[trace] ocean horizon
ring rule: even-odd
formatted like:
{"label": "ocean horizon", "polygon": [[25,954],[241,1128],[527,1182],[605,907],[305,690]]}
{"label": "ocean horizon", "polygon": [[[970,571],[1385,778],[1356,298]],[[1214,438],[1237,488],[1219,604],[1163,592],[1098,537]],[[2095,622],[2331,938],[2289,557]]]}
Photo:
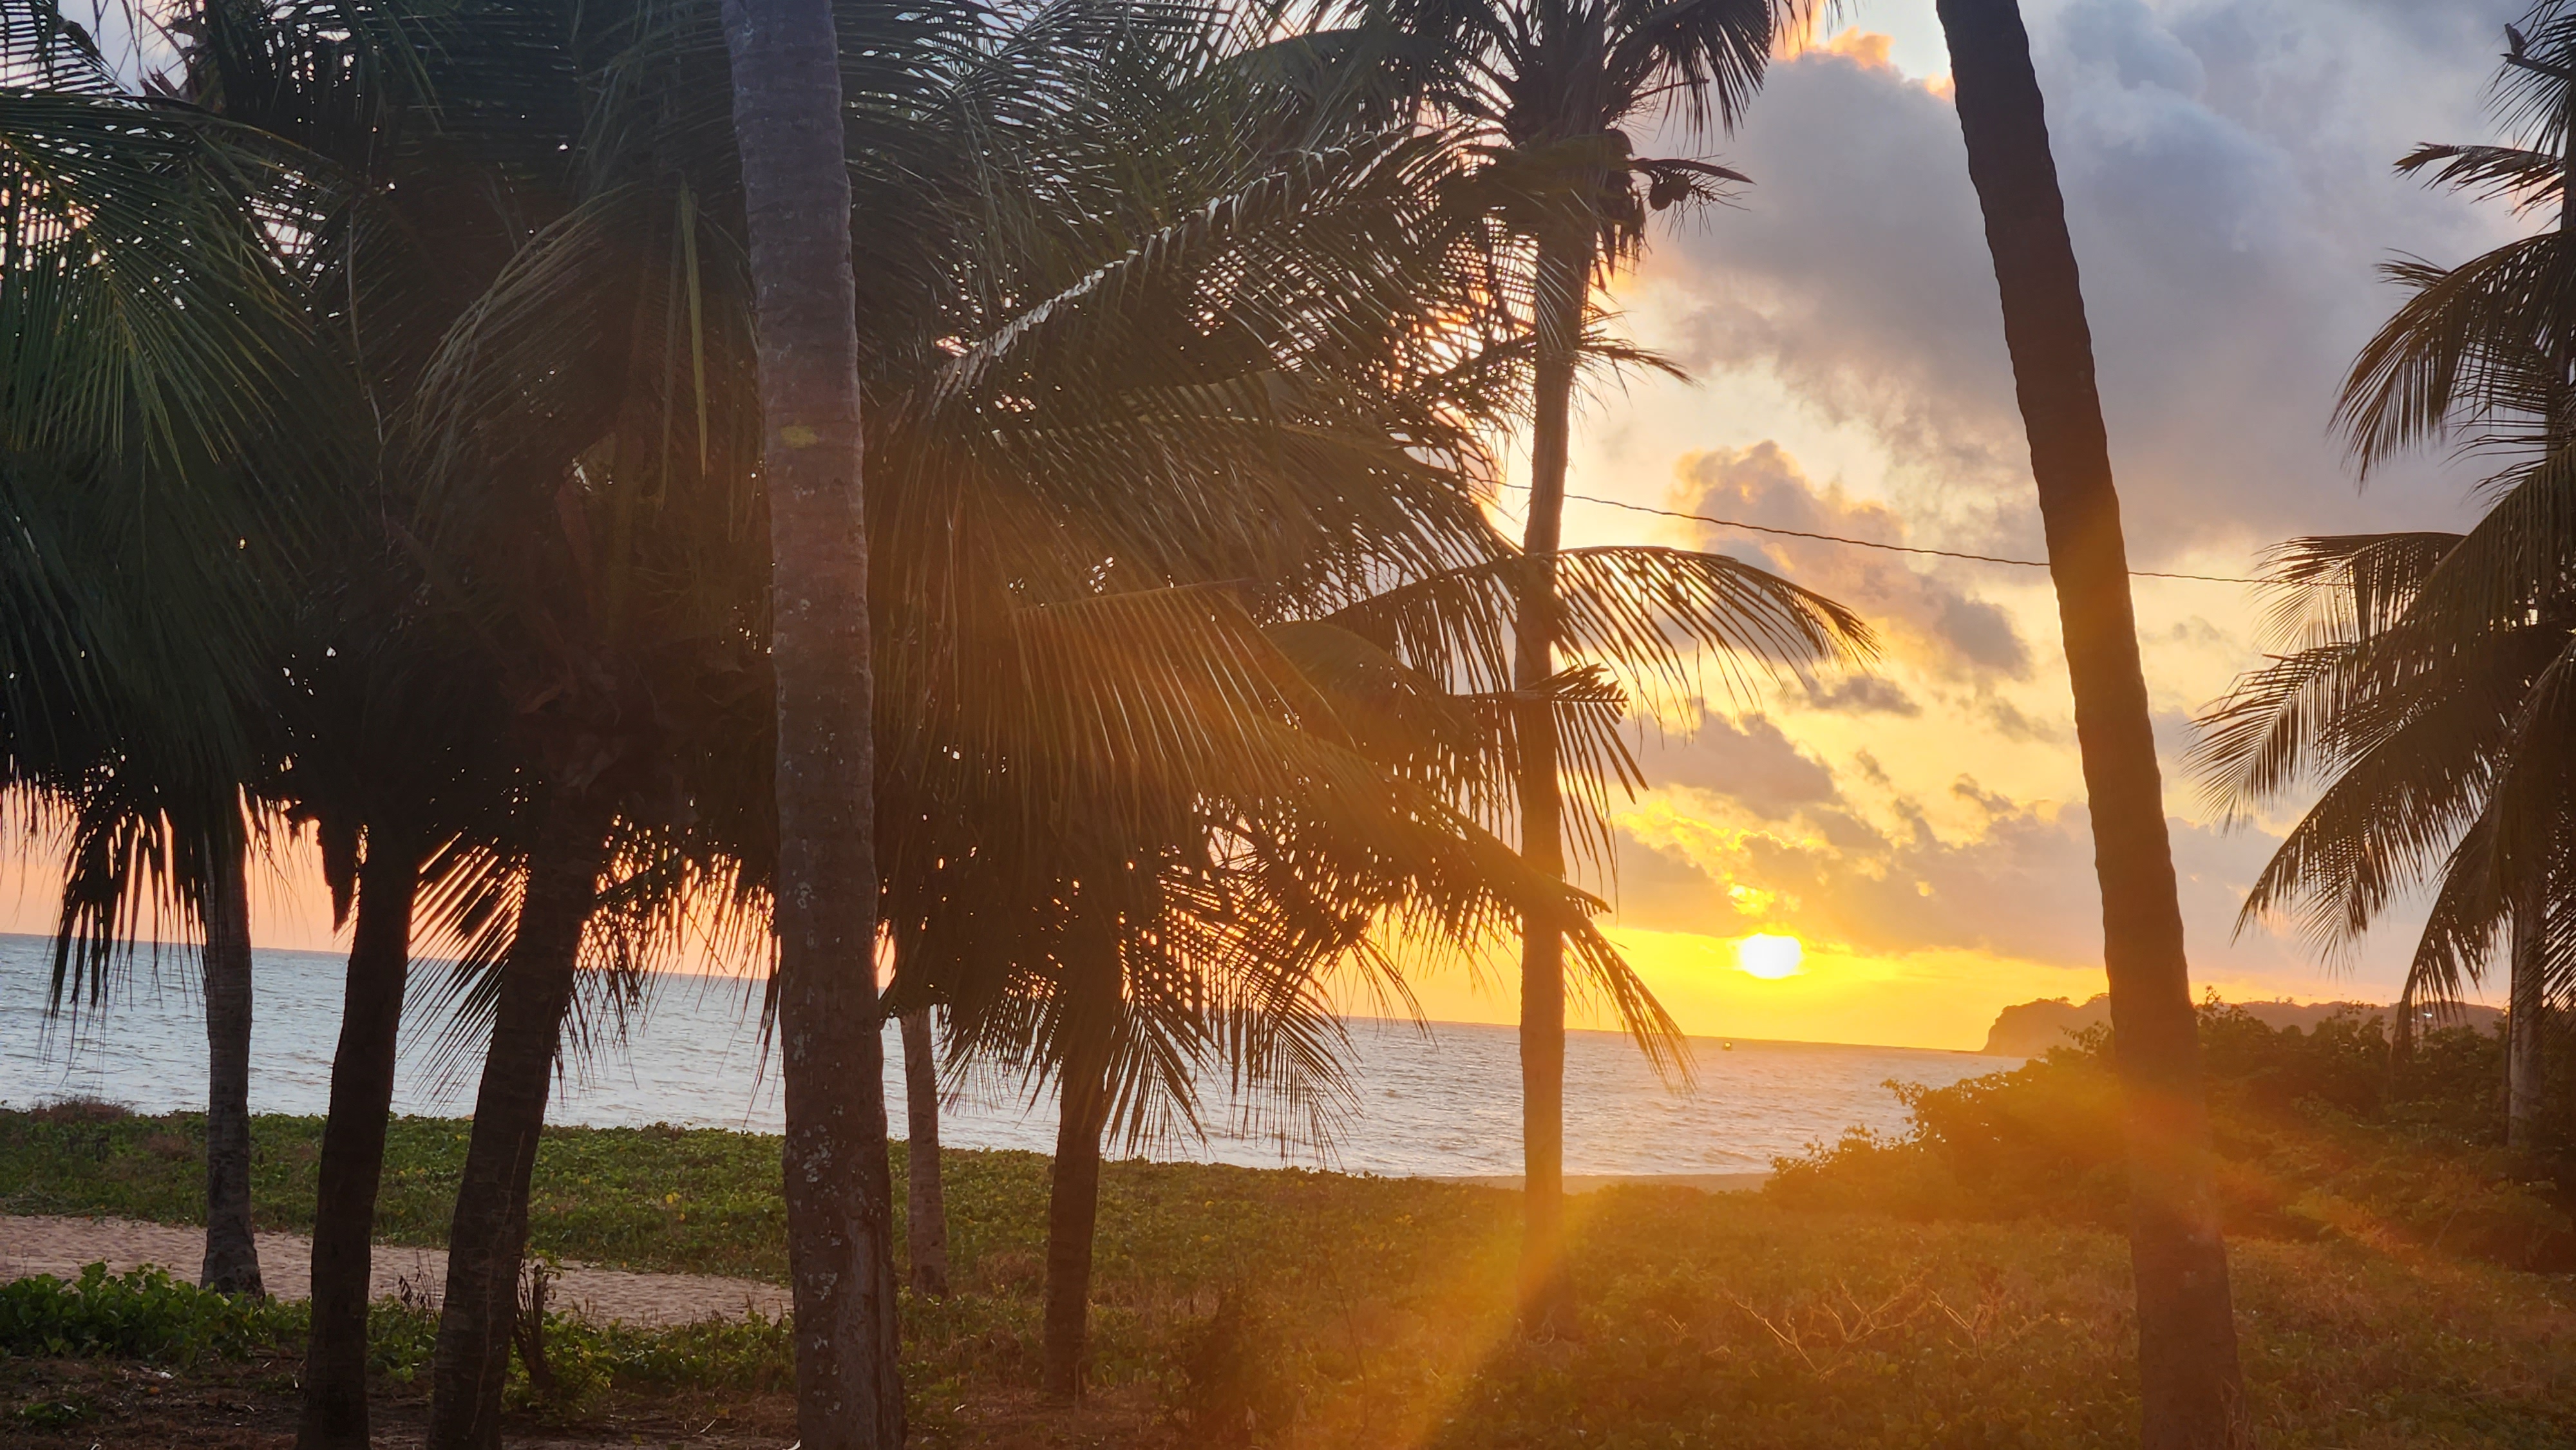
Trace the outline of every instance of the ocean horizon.
{"label": "ocean horizon", "polygon": [[[1685,1091],[1663,1082],[1623,1034],[1578,1029],[1567,1034],[1566,1172],[1616,1177],[1751,1173],[1854,1127],[1901,1132],[1906,1116],[1889,1083],[1939,1086],[2017,1065],[2021,1059],[1930,1049],[1709,1037],[1687,1038],[1694,1083]],[[1518,1038],[1511,1026],[1350,1018],[1347,1095],[1331,1138],[1322,1146],[1281,1132],[1275,1105],[1234,1099],[1221,1078],[1200,1083],[1203,1131],[1110,1145],[1113,1155],[1426,1177],[1504,1176],[1520,1169]],[[68,1097],[98,1098],[147,1114],[203,1109],[206,1055],[192,949],[139,950],[102,1004],[49,1013],[51,950],[48,938],[0,935],[0,1107],[25,1108]],[[670,1125],[774,1133],[780,1128],[778,1085],[761,1040],[758,982],[742,977],[658,974],[616,1032],[602,1010],[568,1054],[547,1114],[550,1124],[590,1126]],[[257,952],[251,1099],[255,1113],[323,1113],[339,1018],[343,954],[263,949]],[[441,963],[415,964],[396,1079],[396,1113],[451,1117],[469,1114],[481,1050],[449,1035]],[[942,1140],[951,1147],[1053,1150],[1054,1097],[985,1071],[947,1084]],[[904,1117],[899,1037],[890,1024],[886,1034],[888,1116],[899,1135]]]}

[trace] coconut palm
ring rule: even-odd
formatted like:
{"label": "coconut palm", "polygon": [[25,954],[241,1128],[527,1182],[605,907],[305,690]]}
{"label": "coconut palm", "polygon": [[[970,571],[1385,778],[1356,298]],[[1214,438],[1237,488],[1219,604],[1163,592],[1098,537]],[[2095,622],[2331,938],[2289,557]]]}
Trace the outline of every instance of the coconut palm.
{"label": "coconut palm", "polygon": [[[1427,933],[1475,946],[1536,901],[1568,912],[1577,970],[1659,1054],[1673,1041],[1670,1023],[1588,924],[1583,899],[1506,866],[1474,815],[1496,813],[1519,758],[1508,645],[1516,553],[1475,507],[1492,466],[1480,442],[1526,373],[1526,347],[1490,328],[1482,209],[1454,204],[1473,185],[1450,136],[1316,103],[1329,86],[1178,11],[1178,43],[1142,26],[1100,30],[1084,8],[1062,6],[995,62],[1011,82],[989,127],[1020,142],[986,149],[1002,197],[1043,196],[1048,210],[972,230],[1004,240],[977,273],[1007,283],[991,321],[889,427],[879,477],[928,486],[980,509],[1039,510],[993,541],[1046,540],[1047,556],[1004,555],[990,576],[1048,612],[1001,611],[1024,642],[1043,623],[1047,669],[994,699],[1068,703],[1046,758],[1081,760],[1100,680],[1133,678],[1139,630],[1170,660],[1213,649],[1262,688],[1232,687],[1056,786],[1024,752],[978,735],[884,778],[925,784],[962,771],[1011,799],[897,814],[957,822],[966,835],[929,833],[889,872],[902,971],[947,991],[958,1045],[1060,1088],[1059,1168],[1051,1201],[1046,1381],[1059,1393],[1078,1390],[1092,1205],[1103,1136],[1196,1130],[1195,1072],[1212,1068],[1284,1105],[1300,1136],[1327,1125],[1338,1037],[1317,1006],[1323,975],[1372,962],[1372,915],[1422,909]],[[1722,644],[1732,660],[1799,663],[1830,655],[1861,635],[1847,615],[1740,563],[1676,551],[1610,549],[1568,566],[1561,586],[1576,645],[1649,673],[1680,674],[1692,640]],[[1540,684],[1548,743],[1563,741],[1596,835],[1610,782],[1634,777],[1612,731],[1621,695],[1580,670]],[[1217,771],[1206,720],[1276,719],[1275,744]],[[951,571],[897,597],[960,597]],[[1354,798],[1317,797],[1317,781],[1375,781]],[[937,564],[957,556],[951,544],[890,554]],[[1303,761],[1279,789],[1275,751]],[[1086,805],[1029,816],[1064,793]]]}
{"label": "coconut palm", "polygon": [[798,1331],[798,1426],[804,1443],[819,1447],[900,1445],[904,1434],[875,970],[877,928],[872,687],[856,294],[851,265],[850,187],[842,131],[841,53],[831,0],[727,0],[725,15],[758,329],[772,577],[771,654],[777,689],[777,1005],[785,1115],[789,1257]]}
{"label": "coconut palm", "polygon": [[2128,583],[2128,570],[2085,310],[2028,40],[2015,0],[1939,0],[1971,175],[1983,209],[2060,608],[2103,901],[2106,962],[2130,1155],[2131,1240],[2138,1308],[2142,1443],[2149,1447],[2235,1447],[2251,1443],[2211,1170],[2210,1140],[2174,869]]}
{"label": "coconut palm", "polygon": [[[1563,876],[1568,831],[1544,683],[1560,674],[1559,546],[1575,377],[1584,354],[1610,351],[1595,332],[1594,288],[1642,248],[1648,211],[1709,199],[1740,176],[1699,158],[1653,159],[1635,153],[1629,127],[1675,121],[1693,141],[1731,130],[1758,87],[1780,23],[1806,8],[1792,0],[1693,0],[1673,5],[1631,0],[1371,0],[1317,8],[1356,16],[1354,26],[1307,40],[1308,55],[1329,64],[1345,94],[1419,96],[1464,128],[1487,161],[1472,203],[1492,217],[1509,263],[1496,275],[1529,349],[1531,406],[1530,502],[1515,575],[1511,685],[1523,703],[1512,813],[1525,857],[1546,873]],[[1562,934],[1541,925],[1524,938],[1521,979],[1526,1207],[1522,1296],[1524,1322],[1534,1329],[1566,1328],[1572,1299],[1561,1265],[1565,976]]]}
{"label": "coconut palm", "polygon": [[13,0],[0,15],[0,315],[0,502],[11,518],[0,730],[8,779],[67,827],[70,867],[54,982],[55,1002],[99,1004],[138,931],[200,929],[210,1055],[206,1285],[232,1292],[260,1291],[248,1198],[249,959],[244,825],[237,787],[265,769],[275,627],[281,617],[278,564],[305,539],[300,507],[327,474],[317,450],[275,426],[314,350],[297,317],[294,248],[264,228],[244,197],[277,200],[288,178],[263,140],[161,102],[121,75],[92,37],[48,0]]}
{"label": "coconut palm", "polygon": [[2508,30],[2509,52],[2497,86],[2498,114],[2523,145],[2422,146],[2398,163],[2401,172],[2528,206],[2559,201],[2555,226],[2448,270],[2407,258],[2385,269],[2410,295],[2355,361],[2338,414],[2364,474],[2405,448],[2443,439],[2506,461],[2484,486],[2492,506],[2469,532],[2294,540],[2279,551],[2273,575],[2290,592],[2279,618],[2289,648],[2268,668],[2250,673],[2212,713],[2200,761],[2216,800],[2237,811],[2316,781],[2324,788],[2258,880],[2247,914],[2291,913],[2329,956],[2349,948],[2399,892],[2432,887],[2435,903],[2400,997],[2409,1028],[2414,1002],[2454,1003],[2500,942],[2510,961],[2507,1140],[2528,1144],[2540,1125],[2542,1028],[2549,1002],[2567,995],[2574,959],[2556,945],[2568,819],[2554,674],[2569,635],[2562,498],[2571,342],[2557,311],[2571,221],[2563,186],[2576,77],[2576,20],[2551,3]]}

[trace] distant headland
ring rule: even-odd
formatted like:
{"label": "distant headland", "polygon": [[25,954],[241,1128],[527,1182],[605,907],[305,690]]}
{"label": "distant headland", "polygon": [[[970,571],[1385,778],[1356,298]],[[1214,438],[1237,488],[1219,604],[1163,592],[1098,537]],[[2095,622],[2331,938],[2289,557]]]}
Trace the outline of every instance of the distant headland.
{"label": "distant headland", "polygon": [[[2109,1020],[2108,995],[2098,995],[2080,1005],[2065,998],[2039,1000],[2004,1008],[1991,1028],[1982,1052],[1992,1055],[2031,1057],[2066,1044],[2074,1034]],[[2232,1003],[2275,1029],[2295,1026],[2307,1031],[2330,1017],[2348,1012],[2364,1018],[2390,1015],[2391,1006],[2347,1001],[2304,1003],[2278,1000]],[[2482,1031],[2490,1031],[2501,1016],[2500,1009],[2469,1003],[2444,1016],[2442,1025],[2466,1025]]]}

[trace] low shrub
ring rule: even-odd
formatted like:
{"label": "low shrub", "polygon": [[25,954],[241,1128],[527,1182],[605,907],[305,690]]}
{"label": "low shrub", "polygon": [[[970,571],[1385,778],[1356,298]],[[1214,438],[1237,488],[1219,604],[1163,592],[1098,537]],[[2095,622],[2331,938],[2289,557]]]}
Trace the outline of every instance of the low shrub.
{"label": "low shrub", "polygon": [[[2211,1002],[2202,1009],[2201,1033],[2222,1217],[2231,1235],[2296,1240],[2343,1238],[2384,1247],[2408,1245],[2522,1269],[2576,1267],[2576,1176],[2565,1152],[2509,1152],[2502,1147],[2492,1089],[2501,1076],[2501,1045],[2491,1036],[2457,1028],[2426,1035],[2409,1061],[2393,1065],[2380,1019],[2335,1018],[2308,1032],[2271,1028],[2239,1009]],[[1766,1194],[1796,1206],[1865,1209],[1916,1219],[2002,1220],[2034,1216],[2115,1230],[2125,1225],[2128,1184],[2120,1101],[2108,1030],[2100,1027],[2024,1066],[1939,1088],[1890,1083],[1912,1118],[1909,1132],[1892,1135],[1858,1131],[1777,1162]]]}
{"label": "low shrub", "polygon": [[304,1305],[226,1296],[176,1280],[156,1267],[112,1276],[103,1264],[93,1263],[70,1284],[48,1275],[23,1278],[0,1286],[0,1355],[34,1357],[103,1357],[186,1363],[209,1357],[240,1358],[302,1340],[307,1317]]}

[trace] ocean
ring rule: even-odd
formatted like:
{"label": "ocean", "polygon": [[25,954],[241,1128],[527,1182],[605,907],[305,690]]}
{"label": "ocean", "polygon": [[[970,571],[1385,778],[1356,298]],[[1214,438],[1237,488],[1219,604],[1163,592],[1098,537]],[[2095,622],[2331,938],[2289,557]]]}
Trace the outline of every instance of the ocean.
{"label": "ocean", "polygon": [[[1893,1132],[1905,1124],[1890,1081],[1940,1086],[2017,1065],[2020,1059],[1902,1048],[1691,1038],[1694,1084],[1685,1092],[1661,1082],[1639,1052],[1617,1033],[1569,1033],[1566,1090],[1566,1172],[1582,1176],[1750,1173],[1855,1126]],[[1222,1081],[1203,1085],[1205,1131],[1143,1144],[1141,1156],[1267,1166],[1290,1164],[1393,1176],[1509,1175],[1520,1167],[1517,1037],[1510,1027],[1362,1019],[1351,1024],[1349,1109],[1328,1146],[1283,1142],[1230,1106]],[[206,1050],[190,952],[140,953],[104,1006],[48,1015],[49,945],[40,938],[0,935],[0,1106],[22,1108],[69,1095],[106,1099],[147,1114],[203,1108]],[[756,987],[737,979],[670,975],[656,980],[622,1037],[603,1031],[565,1066],[548,1121],[591,1126],[666,1124],[776,1133],[781,1123],[776,1074],[764,1069]],[[322,1114],[340,1010],[340,956],[264,949],[255,956],[254,1112]],[[415,966],[394,1103],[399,1113],[458,1117],[470,1112],[479,1057],[440,1056],[442,967]],[[949,1146],[1052,1151],[1053,1099],[1032,1098],[1015,1083],[976,1081],[954,1086],[942,1133]],[[904,1122],[898,1035],[888,1027],[886,1092],[896,1133]]]}

